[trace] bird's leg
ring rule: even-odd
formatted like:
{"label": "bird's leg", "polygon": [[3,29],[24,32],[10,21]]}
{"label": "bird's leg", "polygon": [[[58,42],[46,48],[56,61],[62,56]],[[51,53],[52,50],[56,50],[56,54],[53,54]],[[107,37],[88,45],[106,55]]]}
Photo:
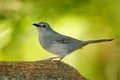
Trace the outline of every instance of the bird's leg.
{"label": "bird's leg", "polygon": [[59,61],[60,61],[66,56],[61,56],[63,57],[60,57]]}
{"label": "bird's leg", "polygon": [[59,58],[59,62],[60,61],[66,56],[60,56],[56,57],[52,57],[47,60],[50,60],[52,61]]}

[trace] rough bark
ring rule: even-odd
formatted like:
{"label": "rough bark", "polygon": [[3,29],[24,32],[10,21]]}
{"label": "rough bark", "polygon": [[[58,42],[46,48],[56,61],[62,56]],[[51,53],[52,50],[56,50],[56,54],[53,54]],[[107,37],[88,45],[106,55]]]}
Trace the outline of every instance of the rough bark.
{"label": "rough bark", "polygon": [[87,80],[86,78],[82,76],[79,72],[69,65],[61,61],[54,60],[53,62],[50,60],[44,60],[40,61],[36,61],[32,62],[26,61],[22,62],[24,61],[18,62],[0,62],[0,80]]}

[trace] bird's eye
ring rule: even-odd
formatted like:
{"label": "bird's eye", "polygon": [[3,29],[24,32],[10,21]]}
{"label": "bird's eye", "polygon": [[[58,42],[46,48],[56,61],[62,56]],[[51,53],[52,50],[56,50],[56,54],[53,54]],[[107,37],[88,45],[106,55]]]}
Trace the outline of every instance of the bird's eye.
{"label": "bird's eye", "polygon": [[46,26],[47,25],[43,25],[44,29]]}

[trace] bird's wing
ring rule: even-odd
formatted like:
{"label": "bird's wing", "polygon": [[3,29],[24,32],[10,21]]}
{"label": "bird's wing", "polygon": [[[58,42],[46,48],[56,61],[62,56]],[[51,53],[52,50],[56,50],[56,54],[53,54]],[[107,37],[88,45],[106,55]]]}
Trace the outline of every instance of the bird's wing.
{"label": "bird's wing", "polygon": [[64,36],[57,37],[56,35],[56,38],[52,39],[51,42],[56,43],[70,43],[81,42],[78,40],[70,37]]}

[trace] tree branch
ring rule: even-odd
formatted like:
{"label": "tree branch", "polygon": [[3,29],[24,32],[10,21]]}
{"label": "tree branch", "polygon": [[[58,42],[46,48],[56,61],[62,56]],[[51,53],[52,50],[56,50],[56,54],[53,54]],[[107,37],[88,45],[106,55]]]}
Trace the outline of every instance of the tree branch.
{"label": "tree branch", "polygon": [[43,61],[38,61],[30,62],[26,61],[22,62],[24,61],[18,62],[0,62],[0,80],[88,80],[80,74],[79,73],[79,72],[69,65],[65,63],[60,61],[54,60],[54,62],[53,62],[50,60],[41,60]]}

